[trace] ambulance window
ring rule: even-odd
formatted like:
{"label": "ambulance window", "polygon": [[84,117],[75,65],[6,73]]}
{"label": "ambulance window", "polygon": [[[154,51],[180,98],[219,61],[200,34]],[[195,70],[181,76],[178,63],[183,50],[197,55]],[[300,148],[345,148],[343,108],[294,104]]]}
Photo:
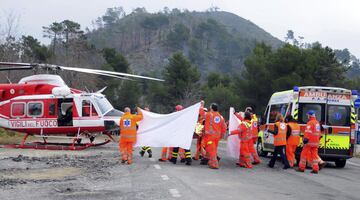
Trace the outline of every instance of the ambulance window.
{"label": "ambulance window", "polygon": [[49,115],[52,116],[56,114],[56,107],[55,103],[50,103],[49,106]]}
{"label": "ambulance window", "polygon": [[350,124],[350,107],[348,106],[329,105],[328,105],[327,119],[327,123],[328,125],[337,126],[349,126]]}
{"label": "ambulance window", "polygon": [[90,115],[90,107],[91,109],[90,105],[90,101],[88,100],[83,100],[82,103],[82,116],[85,117],[89,117]]}
{"label": "ambulance window", "polygon": [[281,115],[285,116],[287,109],[288,105],[286,104],[278,104],[276,105],[271,105],[270,109],[269,122],[270,123],[274,123],[276,119],[276,116],[279,114],[283,114]]}
{"label": "ambulance window", "polygon": [[290,103],[290,105],[285,116],[283,117],[289,116],[287,115],[291,115],[292,111],[293,103]]}
{"label": "ambulance window", "polygon": [[35,117],[37,117],[42,116],[43,104],[40,102],[30,102],[32,103],[28,103],[28,116]]}
{"label": "ambulance window", "polygon": [[308,121],[307,115],[308,111],[312,110],[315,111],[315,115],[318,121],[320,122],[324,122],[323,105],[319,104],[299,104],[299,122],[303,124],[306,124]]}
{"label": "ambulance window", "polygon": [[266,110],[262,119],[262,124],[264,124],[268,122],[267,116],[268,118],[269,107],[271,106],[267,106]]}
{"label": "ambulance window", "polygon": [[13,103],[11,106],[11,115],[15,117],[17,117],[24,116],[25,114],[25,103]]}

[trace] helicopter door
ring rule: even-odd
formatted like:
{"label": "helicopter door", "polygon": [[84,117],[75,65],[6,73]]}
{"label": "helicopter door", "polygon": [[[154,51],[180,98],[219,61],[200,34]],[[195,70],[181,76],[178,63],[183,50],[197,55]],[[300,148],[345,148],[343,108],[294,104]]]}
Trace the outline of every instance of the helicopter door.
{"label": "helicopter door", "polygon": [[73,99],[69,98],[65,98],[67,99],[58,99],[58,125],[61,126],[73,126]]}

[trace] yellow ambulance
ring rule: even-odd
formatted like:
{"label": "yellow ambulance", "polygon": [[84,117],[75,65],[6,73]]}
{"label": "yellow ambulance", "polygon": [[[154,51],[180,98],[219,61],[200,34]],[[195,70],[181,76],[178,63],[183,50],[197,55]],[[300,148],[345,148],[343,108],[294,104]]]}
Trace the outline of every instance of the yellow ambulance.
{"label": "yellow ambulance", "polygon": [[[319,156],[326,161],[334,161],[337,167],[341,168],[345,166],[347,160],[353,156],[355,145],[355,116],[354,100],[357,98],[357,91],[342,88],[330,87],[307,86],[303,87],[294,87],[294,89],[275,93],[271,96],[265,112],[262,118],[257,146],[257,150],[260,155],[264,156],[273,151],[274,147],[273,143],[274,139],[273,135],[268,132],[268,130],[273,130],[276,116],[279,113],[284,116],[291,115],[297,120],[301,128],[301,135],[302,137],[308,119],[306,113],[310,110],[315,111],[317,120],[321,123],[323,129],[319,147]],[[297,148],[297,159],[301,151],[302,143]]]}

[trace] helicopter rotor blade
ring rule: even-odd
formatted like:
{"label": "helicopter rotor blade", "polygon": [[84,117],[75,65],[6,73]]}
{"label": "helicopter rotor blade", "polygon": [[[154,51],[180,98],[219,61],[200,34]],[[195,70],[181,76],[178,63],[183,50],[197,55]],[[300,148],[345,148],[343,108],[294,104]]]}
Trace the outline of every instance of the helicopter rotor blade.
{"label": "helicopter rotor blade", "polygon": [[0,67],[0,71],[4,71],[17,70],[31,70],[34,68],[30,66],[15,66],[13,67]]}
{"label": "helicopter rotor blade", "polygon": [[[97,72],[92,72],[91,70],[84,68],[80,68],[76,70],[69,70],[67,71],[72,71],[84,73],[95,74],[95,75],[106,76],[110,77],[115,78],[126,80],[134,81],[133,79],[126,77],[118,76],[110,74],[108,74]],[[60,69],[63,69],[61,66]]]}
{"label": "helicopter rotor blade", "polygon": [[131,74],[119,72],[110,71],[94,69],[81,68],[71,67],[67,67],[59,66],[60,68],[65,70],[80,71],[87,73],[98,73],[111,75],[122,76],[136,78],[146,79],[150,80],[159,81],[165,81],[162,79],[155,78],[144,76]]}
{"label": "helicopter rotor blade", "polygon": [[28,66],[30,67],[35,66],[38,64],[27,63],[23,63],[9,62],[0,62],[0,66]]}
{"label": "helicopter rotor blade", "polygon": [[138,75],[119,72],[110,71],[95,69],[73,67],[69,67],[50,64],[49,64],[27,63],[0,62],[0,66],[8,66],[6,67],[0,67],[0,71],[9,70],[21,70],[38,68],[54,70],[54,71],[59,70],[75,71],[78,72],[93,74],[112,77],[127,80],[134,80],[130,78],[135,78],[151,80],[158,81],[165,81],[162,79],[155,78],[144,76]]}
{"label": "helicopter rotor blade", "polygon": [[34,68],[34,64],[28,63],[18,63],[4,62],[0,62],[0,71],[18,70],[30,70]]}

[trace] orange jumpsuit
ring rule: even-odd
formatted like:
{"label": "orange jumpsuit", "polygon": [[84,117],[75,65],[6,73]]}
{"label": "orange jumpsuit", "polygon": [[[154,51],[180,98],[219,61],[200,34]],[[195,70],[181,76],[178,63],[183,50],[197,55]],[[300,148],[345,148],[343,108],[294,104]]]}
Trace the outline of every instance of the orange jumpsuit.
{"label": "orange jumpsuit", "polygon": [[134,115],[129,112],[127,112],[121,117],[120,122],[120,138],[119,145],[120,153],[122,156],[122,161],[125,162],[127,161],[128,165],[132,163],[132,158],[133,146],[136,141],[137,133],[137,129],[136,125],[137,122],[142,120],[143,116],[142,113],[137,114],[139,115]]}
{"label": "orange jumpsuit", "polygon": [[304,171],[306,166],[306,162],[309,156],[312,163],[312,168],[314,172],[318,172],[319,171],[318,160],[317,161],[318,155],[318,148],[320,139],[321,129],[320,124],[313,115],[312,117],[311,115],[310,119],[307,124],[304,134],[304,140],[307,139],[308,141],[303,147],[301,154],[301,156],[299,166],[300,171]]}
{"label": "orange jumpsuit", "polygon": [[[197,136],[197,141],[196,150],[195,154],[193,158],[194,160],[198,160],[203,156],[201,152],[201,149],[202,137],[204,134],[204,129],[202,129],[200,133]],[[203,124],[204,120],[200,117],[199,116],[198,124],[203,125],[204,123]]]}
{"label": "orange jumpsuit", "polygon": [[286,149],[286,153],[287,159],[289,163],[290,167],[293,167],[295,163],[295,153],[296,149],[300,142],[300,126],[295,122],[289,122],[288,125],[288,130],[290,133],[290,135],[288,139],[287,140]]}
{"label": "orange jumpsuit", "polygon": [[168,159],[169,161],[172,157],[172,154],[170,153],[174,150],[173,149],[172,147],[163,147],[162,149],[161,158],[158,160],[165,161]]}
{"label": "orange jumpsuit", "polygon": [[218,169],[219,167],[218,161],[217,158],[217,149],[219,141],[221,138],[223,134],[225,134],[227,127],[224,119],[219,112],[212,111],[208,112],[205,112],[203,108],[200,108],[200,114],[205,120],[205,124],[204,129],[205,133],[202,139],[202,145],[206,152],[206,158],[209,159],[208,164],[210,168],[214,169]]}
{"label": "orange jumpsuit", "polygon": [[253,145],[251,137],[252,136],[251,123],[249,120],[246,120],[240,124],[237,129],[238,130],[234,130],[230,133],[233,134],[231,135],[238,134],[240,141],[240,150],[239,165],[240,167],[251,168],[253,167],[251,163],[251,161],[249,149],[249,143],[251,143]]}
{"label": "orange jumpsuit", "polygon": [[251,140],[248,143],[248,147],[250,155],[253,157],[254,164],[259,164],[261,161],[254,146],[258,139],[258,120],[255,114],[252,115],[251,126],[251,137],[249,139]]}

